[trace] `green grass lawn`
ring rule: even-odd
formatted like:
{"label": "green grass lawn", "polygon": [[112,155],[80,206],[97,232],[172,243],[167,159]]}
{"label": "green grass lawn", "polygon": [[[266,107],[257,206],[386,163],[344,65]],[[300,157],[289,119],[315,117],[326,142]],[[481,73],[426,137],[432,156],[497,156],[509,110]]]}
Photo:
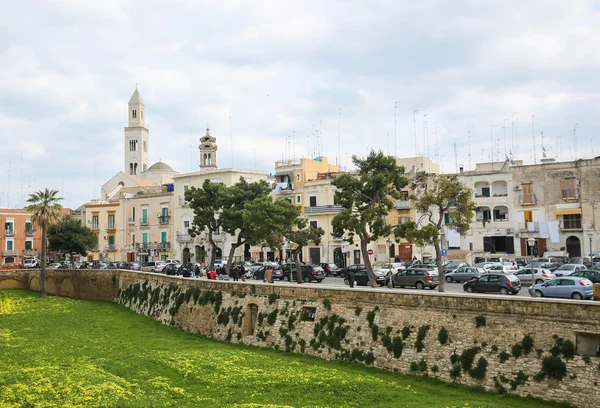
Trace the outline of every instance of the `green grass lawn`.
{"label": "green grass lawn", "polygon": [[162,325],[152,319],[137,315],[127,308],[108,302],[75,300],[61,297],[37,298],[37,293],[21,290],[2,290],[0,294],[0,407],[287,407],[529,407],[557,407],[562,405],[511,396],[503,396],[461,386],[448,385],[429,378],[396,374],[364,366],[324,361],[316,358],[251,347],[218,342]]}

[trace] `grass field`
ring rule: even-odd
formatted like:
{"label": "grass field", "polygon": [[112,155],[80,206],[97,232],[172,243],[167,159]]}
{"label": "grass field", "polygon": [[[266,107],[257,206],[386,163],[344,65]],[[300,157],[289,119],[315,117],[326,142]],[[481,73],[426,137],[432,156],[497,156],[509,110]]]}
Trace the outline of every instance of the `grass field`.
{"label": "grass field", "polygon": [[37,298],[37,293],[21,290],[0,290],[0,407],[328,407],[537,407],[558,407],[562,405],[510,396],[503,396],[461,386],[448,385],[426,377],[406,376],[362,366],[332,362],[265,349],[222,343],[167,327],[116,304],[96,301],[82,301],[59,297]]}

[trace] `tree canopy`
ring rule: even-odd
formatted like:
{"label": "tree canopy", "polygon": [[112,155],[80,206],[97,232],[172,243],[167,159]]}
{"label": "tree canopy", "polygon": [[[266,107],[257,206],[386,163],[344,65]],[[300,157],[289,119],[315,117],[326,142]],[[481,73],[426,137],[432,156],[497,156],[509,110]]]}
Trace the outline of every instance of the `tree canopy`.
{"label": "tree canopy", "polygon": [[[307,219],[299,217],[297,217],[294,223],[293,227],[284,232],[284,236],[289,243],[296,246],[292,251],[293,262],[296,268],[297,277],[296,278],[297,283],[302,283],[303,279],[302,272],[299,260],[299,255],[304,247],[312,243],[315,245],[320,245],[321,239],[325,232],[320,226],[316,228],[308,224]],[[291,279],[291,267],[290,269],[290,281]]]}
{"label": "tree canopy", "polygon": [[82,223],[68,214],[60,219],[60,222],[49,227],[48,232],[48,239],[49,249],[53,251],[71,254],[74,253],[84,255],[87,251],[92,250],[97,241],[96,234],[89,228],[81,224]]}
{"label": "tree canopy", "polygon": [[468,231],[473,217],[473,212],[476,206],[473,200],[473,192],[454,175],[419,173],[411,183],[412,193],[410,197],[413,206],[419,216],[419,223],[408,223],[400,225],[395,231],[396,235],[404,238],[411,242],[421,246],[431,245],[435,248],[439,277],[439,291],[443,293],[445,279],[441,251],[441,233],[446,213],[450,221],[447,226],[463,235]]}
{"label": "tree canopy", "polygon": [[395,157],[385,155],[380,151],[372,151],[364,160],[353,155],[352,161],[358,169],[358,174],[343,174],[335,178],[332,184],[338,189],[335,194],[335,202],[342,206],[342,211],[332,219],[333,232],[337,236],[342,236],[347,232],[345,239],[352,244],[356,235],[360,240],[363,259],[371,285],[375,288],[376,282],[368,253],[368,243],[381,237],[389,236],[392,232],[392,226],[387,224],[386,219],[389,212],[393,207],[394,201],[400,198],[400,190],[407,185],[408,181],[404,175],[404,168],[397,166]]}

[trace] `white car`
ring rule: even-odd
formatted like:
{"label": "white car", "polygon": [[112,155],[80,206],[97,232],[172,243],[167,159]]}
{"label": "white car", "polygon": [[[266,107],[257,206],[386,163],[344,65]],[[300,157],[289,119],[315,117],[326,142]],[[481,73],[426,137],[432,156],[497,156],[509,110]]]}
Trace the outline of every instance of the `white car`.
{"label": "white car", "polygon": [[564,276],[568,276],[572,273],[576,271],[586,270],[587,269],[584,265],[580,264],[563,264],[553,272],[558,277]]}
{"label": "white car", "polygon": [[535,284],[542,283],[549,280],[553,279],[556,277],[549,269],[545,269],[539,268],[533,269],[535,271],[532,276],[532,269],[530,268],[522,268],[514,273],[522,283],[532,283],[532,278]]}
{"label": "white car", "polygon": [[145,272],[161,272],[167,264],[163,261],[150,261],[148,262],[142,266],[141,270]]}
{"label": "white car", "polygon": [[514,274],[515,274],[517,270],[514,266],[505,264],[501,265],[491,265],[487,270],[488,273],[501,273],[509,275]]}

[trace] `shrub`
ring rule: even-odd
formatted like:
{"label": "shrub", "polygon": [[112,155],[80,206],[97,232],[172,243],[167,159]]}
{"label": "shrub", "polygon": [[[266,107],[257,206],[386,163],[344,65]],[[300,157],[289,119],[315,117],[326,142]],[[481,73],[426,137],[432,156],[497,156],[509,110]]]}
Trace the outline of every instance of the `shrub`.
{"label": "shrub", "polygon": [[269,325],[273,325],[275,322],[277,317],[278,311],[278,309],[276,309],[267,315],[267,322]]}
{"label": "shrub", "polygon": [[501,351],[499,355],[499,359],[500,363],[504,363],[506,361],[510,358],[510,354],[505,351]]}
{"label": "shrub", "polygon": [[[463,351],[459,359],[461,365],[463,370],[466,372],[470,370],[474,361],[476,354],[480,351],[480,347],[471,347],[473,348],[466,349]],[[487,367],[487,363],[486,361],[486,365]]]}
{"label": "shrub", "polygon": [[469,371],[469,375],[473,378],[481,380],[481,379],[485,378],[486,373],[488,364],[488,363],[484,356],[480,357],[477,363],[477,366]]}
{"label": "shrub", "polygon": [[492,352],[498,352],[498,346],[494,344],[491,347]]}
{"label": "shrub", "polygon": [[586,356],[585,355],[582,359],[586,365],[587,365],[591,364],[591,360],[590,357]]}
{"label": "shrub", "polygon": [[268,299],[268,303],[271,304],[275,303],[276,301],[276,300],[280,299],[280,295],[275,293],[271,293],[273,294],[269,294]]}
{"label": "shrub", "polygon": [[368,312],[367,313],[366,319],[370,328],[372,327],[374,320],[376,312],[376,309],[374,309]]}
{"label": "shrub", "polygon": [[438,373],[439,371],[439,367],[437,365],[433,365],[431,369],[432,372],[434,373]]}
{"label": "shrub", "polygon": [[395,358],[398,358],[402,355],[404,344],[403,340],[400,337],[396,336],[392,339],[392,353]]}
{"label": "shrub", "polygon": [[458,363],[454,363],[451,368],[450,371],[450,377],[454,380],[456,380],[461,374],[461,365]]}
{"label": "shrub", "polygon": [[515,359],[521,356],[523,352],[523,347],[520,342],[512,346],[511,352],[513,356]]}
{"label": "shrub", "polygon": [[426,325],[420,327],[417,332],[417,338],[415,342],[415,347],[417,350],[417,352],[421,352],[424,348],[424,342],[423,342],[430,328],[430,326]]}
{"label": "shrub", "polygon": [[373,324],[371,327],[372,340],[377,341],[378,336],[379,332],[379,328],[377,325]]}
{"label": "shrub", "polygon": [[456,364],[459,360],[459,356],[455,353],[453,353],[450,357],[450,361],[452,365]]}
{"label": "shrub", "polygon": [[355,315],[358,316],[361,314],[362,310],[362,308],[358,306],[357,306],[355,310]]}
{"label": "shrub", "polygon": [[522,347],[522,350],[524,354],[528,354],[533,350],[534,342],[533,338],[529,335],[525,335],[521,343]]}
{"label": "shrub", "polygon": [[480,327],[485,327],[486,325],[486,317],[480,315],[475,317],[475,324],[477,328]]}
{"label": "shrub", "polygon": [[404,326],[402,329],[401,334],[402,332],[402,340],[406,340],[410,335],[412,331],[410,326]]}
{"label": "shrub", "polygon": [[496,390],[499,394],[505,394],[507,391],[505,387],[500,383],[497,377],[492,378],[494,382],[494,386]]}
{"label": "shrub", "polygon": [[446,328],[442,327],[438,333],[438,340],[440,344],[444,345],[447,343],[448,339],[448,332]]}
{"label": "shrub", "polygon": [[511,390],[516,390],[519,385],[521,385],[525,384],[529,377],[521,370],[517,373],[515,379],[510,381]]}
{"label": "shrub", "polygon": [[542,379],[545,377],[556,379],[560,381],[565,377],[567,372],[566,365],[559,357],[555,356],[546,356],[542,361],[542,367],[540,372],[536,375],[536,379]]}
{"label": "shrub", "polygon": [[331,303],[329,299],[325,298],[322,302],[325,309],[329,311],[331,311]]}
{"label": "shrub", "polygon": [[562,342],[561,348],[561,352],[565,358],[566,359],[573,359],[575,354],[575,347],[572,341],[567,339]]}

